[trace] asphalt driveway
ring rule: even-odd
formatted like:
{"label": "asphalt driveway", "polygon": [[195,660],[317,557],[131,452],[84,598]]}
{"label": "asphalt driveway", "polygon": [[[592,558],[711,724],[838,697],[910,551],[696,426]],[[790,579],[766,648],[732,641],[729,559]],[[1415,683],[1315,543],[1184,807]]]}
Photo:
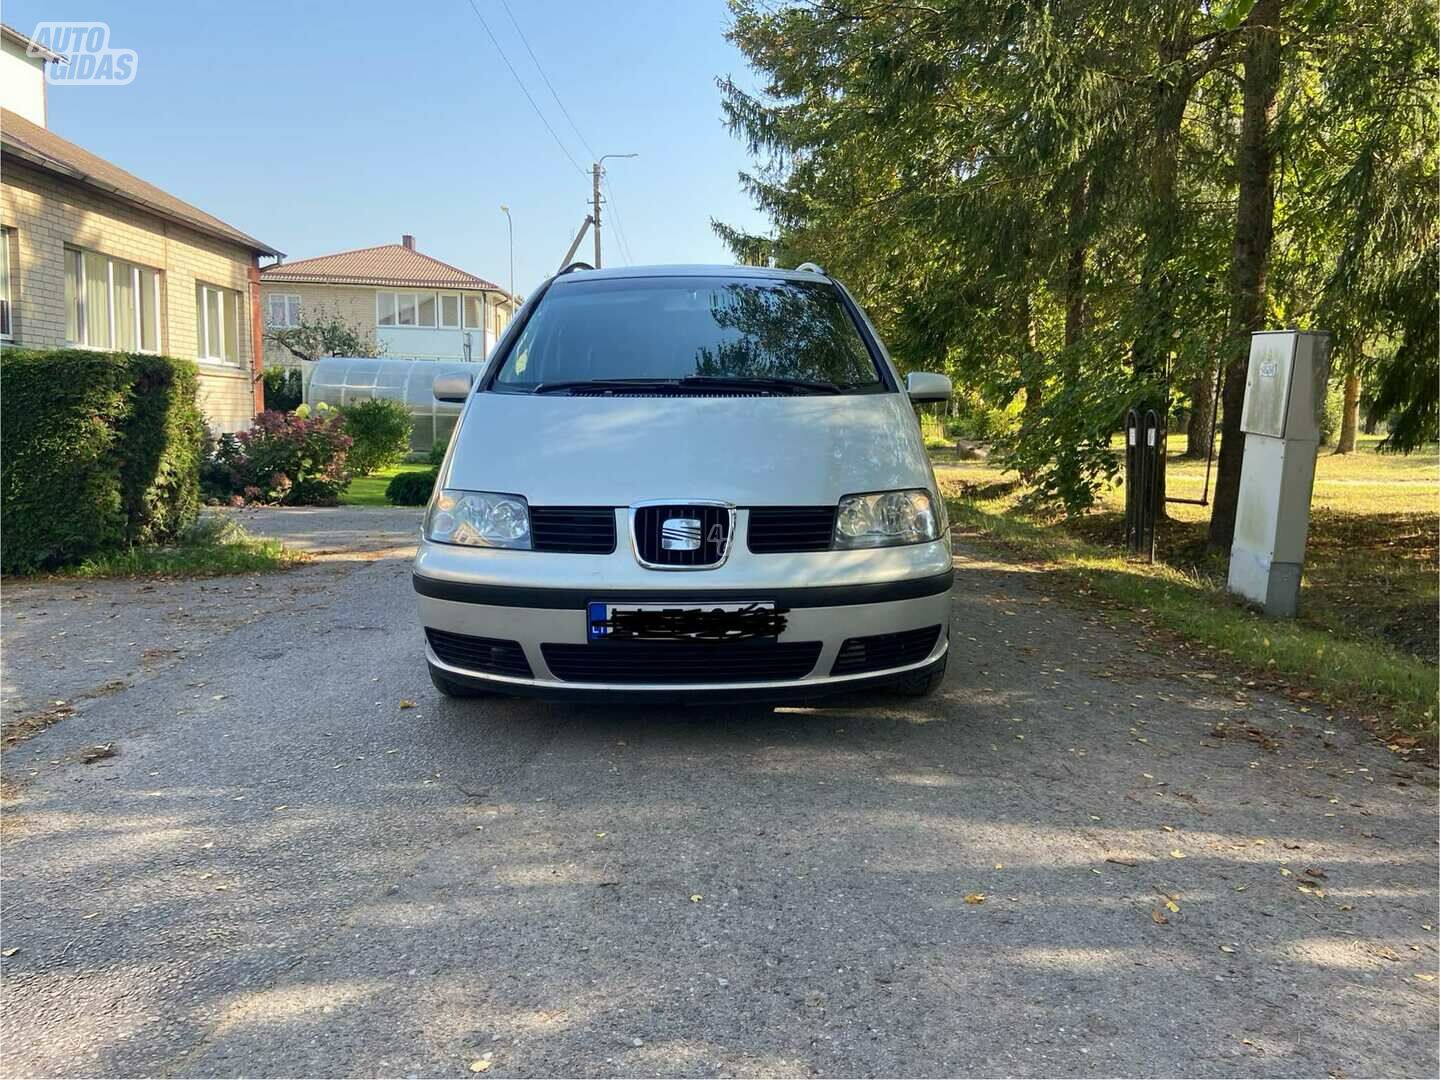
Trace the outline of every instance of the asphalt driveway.
{"label": "asphalt driveway", "polygon": [[405,559],[419,520],[412,510],[251,511],[246,524],[323,554],[288,574],[182,583],[7,583],[3,616],[5,719],[38,733],[5,749],[0,881],[0,1071],[7,1075],[868,1075],[1437,1075],[1437,819],[1433,772],[1399,760],[1349,720],[1272,697],[1048,597],[1044,576],[962,551],[954,597],[955,650],[944,691],[921,704],[858,696],[816,708],[607,708],[439,699],[426,678]]}

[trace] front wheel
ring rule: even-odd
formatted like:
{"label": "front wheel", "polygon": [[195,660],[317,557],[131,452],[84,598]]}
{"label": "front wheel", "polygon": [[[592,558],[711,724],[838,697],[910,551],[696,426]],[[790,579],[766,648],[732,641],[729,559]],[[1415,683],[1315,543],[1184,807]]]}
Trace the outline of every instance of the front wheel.
{"label": "front wheel", "polygon": [[894,689],[897,694],[904,697],[919,698],[927,697],[936,691],[943,681],[948,659],[948,654],[936,664],[928,668],[899,677],[894,684]]}
{"label": "front wheel", "polygon": [[492,692],[475,687],[473,685],[455,680],[431,664],[427,664],[431,680],[435,688],[443,695],[450,698],[472,698],[493,696]]}

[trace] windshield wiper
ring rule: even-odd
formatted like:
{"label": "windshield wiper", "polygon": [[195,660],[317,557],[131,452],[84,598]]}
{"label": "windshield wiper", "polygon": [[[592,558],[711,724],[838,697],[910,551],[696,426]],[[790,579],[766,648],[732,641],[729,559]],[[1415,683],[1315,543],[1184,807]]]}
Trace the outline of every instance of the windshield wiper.
{"label": "windshield wiper", "polygon": [[681,385],[677,379],[635,378],[633,379],[608,379],[543,382],[535,385],[530,392],[536,394],[561,393],[570,393],[580,390],[590,393],[597,393],[673,389]]}
{"label": "windshield wiper", "polygon": [[688,376],[679,380],[680,386],[787,392],[794,394],[835,394],[849,388],[848,384],[843,386],[832,382],[792,379],[776,377],[712,376]]}

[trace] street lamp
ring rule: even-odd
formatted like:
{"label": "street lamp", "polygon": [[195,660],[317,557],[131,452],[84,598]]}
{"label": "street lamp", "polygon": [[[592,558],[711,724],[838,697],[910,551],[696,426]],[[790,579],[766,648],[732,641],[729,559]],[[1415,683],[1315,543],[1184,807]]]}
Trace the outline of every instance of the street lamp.
{"label": "street lamp", "polygon": [[513,235],[513,220],[508,205],[502,204],[500,208],[507,218],[509,229],[509,288],[511,307],[511,315],[513,316],[516,306],[514,288],[514,258]]}

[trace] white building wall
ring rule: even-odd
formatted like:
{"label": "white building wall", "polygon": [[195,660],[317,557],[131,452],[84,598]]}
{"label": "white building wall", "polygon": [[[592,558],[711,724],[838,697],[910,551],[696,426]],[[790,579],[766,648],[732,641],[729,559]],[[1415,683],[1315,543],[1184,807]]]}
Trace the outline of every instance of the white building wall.
{"label": "white building wall", "polygon": [[0,92],[0,105],[42,127],[46,126],[46,86],[44,78],[44,59],[27,56],[24,47],[8,38],[0,38]]}

